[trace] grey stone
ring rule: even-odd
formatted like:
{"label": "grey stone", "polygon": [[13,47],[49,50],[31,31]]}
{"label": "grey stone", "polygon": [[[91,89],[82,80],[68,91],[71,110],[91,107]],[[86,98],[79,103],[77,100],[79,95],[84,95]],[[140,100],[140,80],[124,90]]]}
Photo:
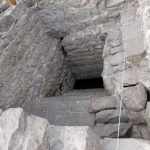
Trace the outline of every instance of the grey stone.
{"label": "grey stone", "polygon": [[4,11],[9,8],[9,5],[4,1],[0,1],[0,14],[3,10]]}
{"label": "grey stone", "polygon": [[125,108],[126,109],[132,111],[139,112],[145,109],[146,108],[147,98],[147,91],[145,85],[142,83],[140,83],[136,85],[131,87],[125,87],[123,90],[123,94],[122,92],[123,98],[123,105]]}
{"label": "grey stone", "polygon": [[[133,125],[132,130],[131,130],[131,135],[130,135],[130,138],[143,139],[143,137],[141,132],[141,128],[143,127],[143,125]],[[145,125],[144,126],[145,126]]]}
{"label": "grey stone", "polygon": [[[96,123],[105,123],[103,124],[110,123],[118,123],[119,121],[119,110],[114,110],[116,109],[112,110],[103,110],[100,112],[96,113]],[[129,119],[128,118],[126,114],[124,113],[122,113],[120,122],[123,123],[127,123]]]}
{"label": "grey stone", "polygon": [[[40,148],[45,149],[48,144],[48,142],[46,142],[46,137],[45,132],[47,132],[48,122],[45,120],[41,119],[38,117],[36,117],[32,116],[28,117],[24,114],[23,109],[19,108],[16,109],[10,109],[4,112],[0,118],[0,122],[1,132],[2,137],[1,140],[4,141],[0,143],[0,149],[6,150],[11,148],[12,149],[20,148],[27,149],[32,149],[34,150],[38,148],[43,144],[45,144]],[[5,139],[2,138],[5,137]]]}
{"label": "grey stone", "polygon": [[117,47],[111,48],[111,54],[113,54],[123,51],[123,46],[122,45]]}
{"label": "grey stone", "polygon": [[[123,85],[125,86],[136,85],[139,81],[138,75],[137,74],[137,70],[134,68],[129,68],[125,70],[124,73],[124,79],[123,83],[124,81]],[[115,80],[117,80],[121,85],[122,83],[123,72],[124,71],[120,72],[116,74],[115,74],[114,78],[115,76]]]}
{"label": "grey stone", "polygon": [[106,0],[106,7],[114,7],[118,6],[124,2],[126,1],[124,0]]}
{"label": "grey stone", "polygon": [[[93,129],[94,133],[98,135],[102,138],[109,137],[113,138],[117,138],[118,134],[118,124],[97,124]],[[130,132],[132,125],[131,123],[123,123],[121,124],[120,125],[120,132],[119,136],[122,138],[123,137],[129,137],[130,133]]]}
{"label": "grey stone", "polygon": [[51,125],[64,126],[69,126],[70,122],[70,113],[64,112],[65,113],[60,112],[56,112],[52,113],[53,112],[49,113],[48,114],[46,118],[49,122]]}
{"label": "grey stone", "polygon": [[0,19],[0,33],[4,33],[8,31],[12,26],[15,20],[15,18],[11,15],[8,15],[4,16],[4,17]]}
{"label": "grey stone", "polygon": [[99,150],[100,148],[100,138],[94,134],[90,127],[66,127],[54,126],[50,126],[49,129],[49,141],[50,149],[55,150],[89,150],[96,149],[94,150]]}
{"label": "grey stone", "polygon": [[[142,36],[137,36],[139,37],[134,37],[130,39],[127,39],[127,43],[126,56],[126,60],[132,61],[136,61],[141,60],[144,56],[145,52],[143,40]],[[125,49],[125,41],[122,43],[124,43],[123,46]]]}
{"label": "grey stone", "polygon": [[90,127],[69,127],[53,126],[49,124],[47,120],[42,118],[31,115],[32,116],[28,116],[27,117],[22,108],[16,108],[12,109],[12,108],[7,110],[2,113],[2,116],[0,116],[0,132],[1,138],[0,149],[4,150],[13,149],[22,149],[26,150],[30,149],[35,150],[40,149],[44,150],[48,149],[57,150],[65,150],[69,149],[74,150],[90,150],[94,148],[95,150],[99,150],[100,148],[100,138],[96,135],[93,132]]}
{"label": "grey stone", "polygon": [[85,101],[71,101],[70,111],[73,112],[88,112],[89,106],[90,108],[91,101],[87,100],[83,100]]}
{"label": "grey stone", "polygon": [[130,137],[131,138],[135,138],[147,140],[150,140],[150,133],[148,129],[147,125],[135,125],[132,127],[132,131]]}
{"label": "grey stone", "polygon": [[146,116],[146,121],[148,126],[149,132],[150,130],[150,102],[148,102],[146,108],[146,114],[145,118]]}
{"label": "grey stone", "polygon": [[115,89],[114,78],[111,76],[105,77],[104,75],[103,80],[105,89],[107,90],[110,95],[113,95],[115,91]]}
{"label": "grey stone", "polygon": [[129,23],[135,21],[136,17],[136,8],[131,8],[128,12],[128,9],[123,10],[121,13],[121,23],[123,24],[127,24],[127,12],[128,14],[128,21]]}
{"label": "grey stone", "polygon": [[[119,147],[117,147],[121,150],[142,150],[144,146],[145,150],[149,150],[150,148],[150,142],[146,140],[129,138],[130,139],[119,139]],[[117,145],[117,139],[105,138],[101,143],[101,149],[104,150],[115,150]]]}
{"label": "grey stone", "polygon": [[83,113],[71,113],[70,116],[70,121],[69,125],[72,126],[87,126],[94,127],[95,123],[95,114]]}
{"label": "grey stone", "polygon": [[112,56],[111,63],[111,65],[115,66],[124,62],[124,52],[118,52],[120,53],[116,53],[116,54]]}
{"label": "grey stone", "polygon": [[4,110],[0,109],[0,117],[2,115],[3,111]]}
{"label": "grey stone", "polygon": [[124,68],[125,70],[131,67],[131,65],[126,63],[125,64],[123,63],[121,64],[116,65],[118,66],[113,66],[113,73],[115,74],[123,71]]}
{"label": "grey stone", "polygon": [[136,112],[125,110],[124,111],[124,112],[128,117],[131,123],[132,121],[132,124],[137,125],[146,125],[147,124],[146,121],[146,117],[145,119],[146,114],[145,110],[140,112]]}
{"label": "grey stone", "polygon": [[91,107],[89,109],[90,112],[98,112],[102,110],[111,109],[115,109],[117,104],[117,101],[115,97],[110,96],[107,96],[103,97],[94,97],[92,98]]}

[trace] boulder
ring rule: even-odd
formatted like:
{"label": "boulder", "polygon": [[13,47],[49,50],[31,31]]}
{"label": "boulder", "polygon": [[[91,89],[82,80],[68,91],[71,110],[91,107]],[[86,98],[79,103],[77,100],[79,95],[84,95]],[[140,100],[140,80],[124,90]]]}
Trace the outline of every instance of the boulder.
{"label": "boulder", "polygon": [[111,109],[115,109],[117,104],[117,100],[112,96],[106,96],[104,97],[93,97],[92,100],[91,105],[89,111],[92,112],[98,112],[102,110]]}
{"label": "boulder", "polygon": [[[94,134],[98,134],[101,138],[103,138],[107,137],[116,138],[118,134],[118,124],[97,124],[93,129],[93,131],[96,133]],[[130,132],[132,125],[131,123],[122,123],[120,126],[120,137],[129,137],[130,133]]]}
{"label": "boulder", "polygon": [[123,90],[122,97],[123,95],[123,105],[125,108],[125,109],[136,112],[139,112],[145,109],[146,108],[147,98],[147,91],[145,86],[143,85],[145,84],[140,83],[135,86],[127,87],[126,86]]}
{"label": "boulder", "polygon": [[[119,145],[118,150],[149,150],[150,148],[150,141],[139,139],[134,139],[130,138],[128,139],[119,139],[119,142],[118,140]],[[116,139],[106,138],[103,140],[101,140],[101,150],[116,150],[117,142],[117,140]]]}
{"label": "boulder", "polygon": [[98,150],[100,149],[100,138],[94,134],[90,127],[65,127],[49,125],[48,121],[45,119],[31,115],[32,116],[28,116],[24,113],[23,109],[19,108],[13,109],[11,107],[11,109],[4,111],[0,117],[0,140],[1,138],[0,146],[0,150],[17,150],[15,149],[24,150],[49,150],[47,149],[56,150],[65,150],[69,149],[76,150],[89,150],[93,149]]}
{"label": "boulder", "polygon": [[[110,123],[118,123],[119,121],[119,110],[114,110],[116,109],[112,110],[103,110],[100,112],[96,113],[96,123],[105,123],[103,124]],[[121,123],[125,123],[128,122],[128,118],[126,114],[122,113],[121,118]]]}
{"label": "boulder", "polygon": [[[90,150],[94,149],[95,150],[99,150],[100,148],[100,140],[99,136],[95,135],[92,130],[88,127],[71,127],[63,126],[65,127],[57,126],[50,126],[49,129],[49,134],[50,138],[49,140],[50,150],[52,149],[53,150]],[[97,145],[97,149],[96,147]]]}
{"label": "boulder", "polygon": [[[134,68],[129,68],[125,70],[124,71],[124,80],[123,85],[125,86],[136,85],[139,81],[138,75],[137,74],[137,70]],[[121,85],[122,83],[123,71],[118,73],[114,76],[115,78],[115,80],[119,82]]]}
{"label": "boulder", "polygon": [[1,140],[0,145],[0,149],[5,150],[11,149],[12,150],[19,149],[23,149],[25,150],[30,149],[35,150],[40,148],[42,149],[46,149],[48,145],[47,137],[46,135],[48,127],[48,121],[44,119],[38,117],[32,116],[27,117],[23,110],[24,109],[18,108],[16,109],[10,109],[6,111],[5,110],[0,118],[0,138]]}

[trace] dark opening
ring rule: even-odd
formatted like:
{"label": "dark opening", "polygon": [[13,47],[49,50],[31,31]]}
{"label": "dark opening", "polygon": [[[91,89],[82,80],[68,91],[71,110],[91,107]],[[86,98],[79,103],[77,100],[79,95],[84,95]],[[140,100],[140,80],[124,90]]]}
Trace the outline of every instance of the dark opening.
{"label": "dark opening", "polygon": [[74,89],[89,89],[100,88],[104,88],[103,83],[103,79],[101,78],[97,78],[95,79],[91,79],[77,80],[75,84]]}

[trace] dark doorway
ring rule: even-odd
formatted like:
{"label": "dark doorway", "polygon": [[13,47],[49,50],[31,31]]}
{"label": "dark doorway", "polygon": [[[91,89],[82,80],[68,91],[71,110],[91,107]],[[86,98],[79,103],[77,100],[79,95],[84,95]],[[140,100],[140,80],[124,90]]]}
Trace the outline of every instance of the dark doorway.
{"label": "dark doorway", "polygon": [[101,78],[98,78],[94,79],[89,79],[81,80],[77,80],[75,84],[74,89],[91,89],[100,88],[104,88],[103,83],[103,79]]}

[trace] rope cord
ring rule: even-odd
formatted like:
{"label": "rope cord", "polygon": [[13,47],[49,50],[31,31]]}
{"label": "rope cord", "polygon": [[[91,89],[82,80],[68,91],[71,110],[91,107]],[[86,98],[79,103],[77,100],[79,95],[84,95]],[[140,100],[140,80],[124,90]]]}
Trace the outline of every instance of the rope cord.
{"label": "rope cord", "polygon": [[122,111],[123,95],[123,87],[125,86],[123,86],[125,74],[124,72],[125,68],[126,58],[127,44],[128,30],[129,16],[129,2],[128,2],[127,17],[126,23],[127,23],[126,27],[125,36],[125,43],[124,56],[123,71],[122,81],[121,88],[121,95],[120,104],[119,119],[118,128],[117,143],[116,150],[118,150],[119,146],[119,142],[120,132],[121,119]]}

